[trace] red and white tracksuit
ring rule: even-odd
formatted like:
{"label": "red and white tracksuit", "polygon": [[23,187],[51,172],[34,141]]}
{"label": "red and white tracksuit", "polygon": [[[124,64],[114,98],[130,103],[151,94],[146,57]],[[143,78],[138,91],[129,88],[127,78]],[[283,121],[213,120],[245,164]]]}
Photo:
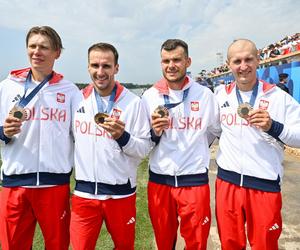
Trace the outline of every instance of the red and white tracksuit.
{"label": "red and white tracksuit", "polygon": [[[257,128],[250,126],[248,121],[239,117],[237,113],[238,103],[235,83],[229,84],[216,95],[219,104],[222,132],[219,142],[219,151],[217,155],[218,173],[216,184],[216,211],[219,233],[223,249],[244,249],[246,245],[245,222],[247,222],[247,235],[252,249],[278,249],[278,239],[282,230],[281,207],[281,198],[280,187],[283,175],[283,143],[293,147],[300,147],[300,104],[289,95],[274,85],[259,80],[258,92],[253,109],[267,109],[274,124],[278,123],[280,128],[277,133],[265,132]],[[244,102],[250,101],[251,92],[240,92]]]}
{"label": "red and white tracksuit", "polygon": [[142,97],[142,102],[145,107],[147,114],[149,123],[150,123],[151,115],[157,106],[165,104],[165,95],[169,96],[170,103],[176,103],[182,101],[185,90],[189,88],[188,94],[185,100],[177,106],[169,110],[169,126],[163,133],[159,141],[150,154],[149,162],[150,168],[150,180],[148,186],[148,197],[149,211],[156,238],[158,249],[168,250],[173,248],[176,242],[178,223],[178,215],[180,218],[180,231],[186,242],[186,249],[206,249],[207,238],[209,233],[211,218],[208,179],[208,171],[210,156],[208,144],[207,133],[209,131],[213,133],[219,131],[218,112],[218,108],[217,103],[213,94],[208,88],[202,86],[195,82],[190,78],[186,77],[184,87],[180,90],[173,90],[169,89],[167,83],[164,79],[155,84],[153,87],[146,91]]}
{"label": "red and white tracksuit", "polygon": [[[27,116],[21,127],[21,132],[13,137],[10,142],[2,145],[2,161],[1,176],[3,188],[0,194],[0,238],[3,250],[10,249],[31,249],[34,230],[37,220],[40,224],[45,240],[46,249],[68,249],[69,241],[69,221],[70,217],[69,204],[69,179],[73,163],[73,143],[70,135],[72,113],[75,109],[72,102],[81,94],[78,88],[72,83],[63,79],[62,75],[55,73],[52,78],[34,97],[25,108]],[[12,71],[8,78],[0,83],[0,97],[1,103],[0,126],[2,126],[9,112],[24,94],[24,84],[30,68]],[[30,82],[27,95],[35,88],[37,84]]]}
{"label": "red and white tracksuit", "polygon": [[[99,126],[94,121],[94,117],[98,112],[94,89],[92,84],[83,89],[84,99],[79,103],[79,107],[74,117],[73,128],[75,140],[75,171],[76,185],[72,201],[71,230],[71,244],[74,249],[94,249],[101,227],[104,219],[115,245],[115,249],[133,249],[134,247],[136,213],[135,202],[136,182],[137,168],[142,158],[146,156],[150,150],[151,144],[149,137],[149,133],[150,129],[145,117],[145,113],[140,103],[140,98],[135,95],[117,82],[117,89],[113,107],[110,113],[111,116],[122,120],[125,124],[125,132],[118,140],[114,140],[110,134]],[[103,97],[104,106],[106,101]]]}

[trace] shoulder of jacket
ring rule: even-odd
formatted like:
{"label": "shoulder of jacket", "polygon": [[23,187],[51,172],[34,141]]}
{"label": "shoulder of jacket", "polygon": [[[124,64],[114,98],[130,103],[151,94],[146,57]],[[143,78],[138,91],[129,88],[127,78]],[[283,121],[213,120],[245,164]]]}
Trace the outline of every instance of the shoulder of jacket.
{"label": "shoulder of jacket", "polygon": [[152,85],[149,89],[145,90],[142,96],[142,98],[147,98],[147,99],[149,98],[153,98],[153,96],[158,96],[159,94],[159,90],[153,86]]}

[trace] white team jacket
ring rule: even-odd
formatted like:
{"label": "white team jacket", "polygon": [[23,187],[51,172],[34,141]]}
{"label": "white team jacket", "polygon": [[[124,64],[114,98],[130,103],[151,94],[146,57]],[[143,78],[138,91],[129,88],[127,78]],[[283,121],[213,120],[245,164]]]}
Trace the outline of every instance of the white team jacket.
{"label": "white team jacket", "polygon": [[[141,160],[149,153],[151,145],[149,134],[150,129],[145,117],[145,113],[140,104],[140,98],[118,83],[117,91],[113,108],[110,115],[117,117],[125,123],[125,131],[131,135],[126,145],[120,146],[117,141],[112,138],[110,134],[95,123],[94,118],[95,114],[98,113],[94,90],[92,83],[83,90],[84,98],[80,103],[79,108],[74,117],[73,128],[75,139],[75,166],[76,190],[92,194],[104,195],[108,194],[113,195],[126,195],[134,192],[136,185],[136,180],[137,168]],[[82,187],[79,186],[83,183]]]}
{"label": "white team jacket", "polygon": [[[73,164],[73,146],[72,137],[70,136],[72,115],[73,101],[76,95],[81,95],[79,89],[72,83],[63,79],[62,75],[55,73],[53,77],[37,94],[28,104],[25,108],[28,116],[22,125],[20,134],[15,135],[11,142],[2,146],[2,162],[1,175],[4,186],[20,186],[53,185],[69,182],[69,177]],[[6,79],[0,83],[0,97],[1,103],[0,122],[0,126],[3,126],[4,121],[12,108],[20,99],[24,93],[24,84],[30,68],[12,71]],[[26,95],[28,95],[37,85],[31,82]]]}
{"label": "white team jacket", "polygon": [[[169,89],[165,80],[163,79],[154,85],[153,87],[146,91],[142,97],[142,101],[147,111],[148,122],[150,123],[151,115],[157,106],[165,104],[164,95],[169,95],[170,103],[176,103],[182,101],[184,90],[189,89],[188,95],[184,102],[169,110],[169,128],[164,131],[159,142],[152,151],[149,158],[150,171],[160,175],[165,175],[175,177],[175,186],[180,186],[177,182],[176,177],[190,175],[207,173],[209,165],[210,155],[208,144],[207,135],[208,130],[214,133],[220,130],[218,115],[218,105],[212,92],[206,87],[202,86],[194,81],[190,78],[186,76],[185,84],[181,90],[175,91]],[[182,186],[186,185],[183,182]]]}
{"label": "white team jacket", "polygon": [[[239,185],[244,186],[243,180],[243,176],[249,176],[252,181],[256,180],[251,177],[270,180],[277,180],[281,181],[283,174],[283,169],[282,165],[283,157],[283,148],[274,137],[254,127],[250,126],[246,120],[239,117],[237,113],[238,103],[235,83],[232,83],[222,90],[216,95],[220,109],[220,116],[222,131],[219,143],[219,151],[217,155],[217,163],[221,168],[242,175]],[[300,106],[298,102],[289,95],[274,85],[259,80],[258,94],[254,105],[254,109],[264,109],[268,111],[272,119],[285,125],[279,137],[283,143],[293,147],[300,147]],[[253,188],[259,184],[254,181],[249,187]],[[265,190],[262,186],[257,188]]]}

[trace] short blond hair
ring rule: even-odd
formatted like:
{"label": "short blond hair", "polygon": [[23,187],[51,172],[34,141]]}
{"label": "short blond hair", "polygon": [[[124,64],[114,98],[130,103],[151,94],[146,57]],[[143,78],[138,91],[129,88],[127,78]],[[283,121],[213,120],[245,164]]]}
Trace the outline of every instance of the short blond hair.
{"label": "short blond hair", "polygon": [[254,42],[248,39],[240,38],[242,39],[235,39],[229,46],[227,50],[227,59],[229,62],[230,58],[230,51],[232,47],[238,44],[247,44],[251,45],[253,53],[256,57],[258,54],[258,50]]}

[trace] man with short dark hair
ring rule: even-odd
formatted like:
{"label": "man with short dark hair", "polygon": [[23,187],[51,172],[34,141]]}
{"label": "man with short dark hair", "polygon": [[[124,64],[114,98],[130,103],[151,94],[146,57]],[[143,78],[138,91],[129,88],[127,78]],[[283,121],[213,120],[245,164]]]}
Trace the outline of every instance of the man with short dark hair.
{"label": "man with short dark hair", "polygon": [[150,149],[149,133],[150,129],[146,121],[145,112],[140,104],[140,98],[128,90],[115,80],[115,75],[119,72],[118,53],[113,45],[105,43],[98,43],[91,46],[88,51],[88,69],[92,82],[83,90],[84,98],[79,104],[79,108],[74,117],[73,130],[75,141],[75,173],[76,185],[72,200],[71,224],[70,229],[72,250],[85,250],[94,249],[104,220],[114,243],[114,249],[133,250],[135,237],[137,168],[142,158],[146,156]]}
{"label": "man with short dark hair", "polygon": [[151,135],[154,147],[149,158],[150,174],[148,186],[148,200],[149,212],[156,239],[158,250],[170,250],[175,248],[179,223],[178,216],[180,220],[180,233],[185,240],[186,250],[197,249],[206,249],[207,241],[211,222],[210,199],[210,194],[208,182],[208,171],[210,155],[207,137],[207,131],[215,132],[219,131],[218,108],[212,92],[207,88],[200,85],[187,75],[187,69],[191,64],[191,59],[188,54],[188,46],[184,41],[177,39],[169,39],[161,45],[161,65],[163,78],[146,91],[142,97],[143,104],[146,108],[149,122],[152,126]]}
{"label": "man with short dark hair", "polygon": [[26,36],[26,45],[30,68],[12,71],[8,77],[0,83],[0,98],[1,102],[0,115],[0,140],[4,144],[2,148],[2,161],[1,176],[3,188],[0,193],[0,239],[2,246],[2,250],[31,250],[36,224],[38,222],[44,237],[45,248],[51,250],[67,250],[69,246],[69,225],[70,219],[69,196],[70,190],[69,181],[73,164],[73,140],[71,136],[71,119],[75,108],[73,104],[75,99],[82,94],[73,83],[64,79],[62,75],[53,71],[55,60],[59,58],[63,47],[60,37],[50,26],[32,27]]}

